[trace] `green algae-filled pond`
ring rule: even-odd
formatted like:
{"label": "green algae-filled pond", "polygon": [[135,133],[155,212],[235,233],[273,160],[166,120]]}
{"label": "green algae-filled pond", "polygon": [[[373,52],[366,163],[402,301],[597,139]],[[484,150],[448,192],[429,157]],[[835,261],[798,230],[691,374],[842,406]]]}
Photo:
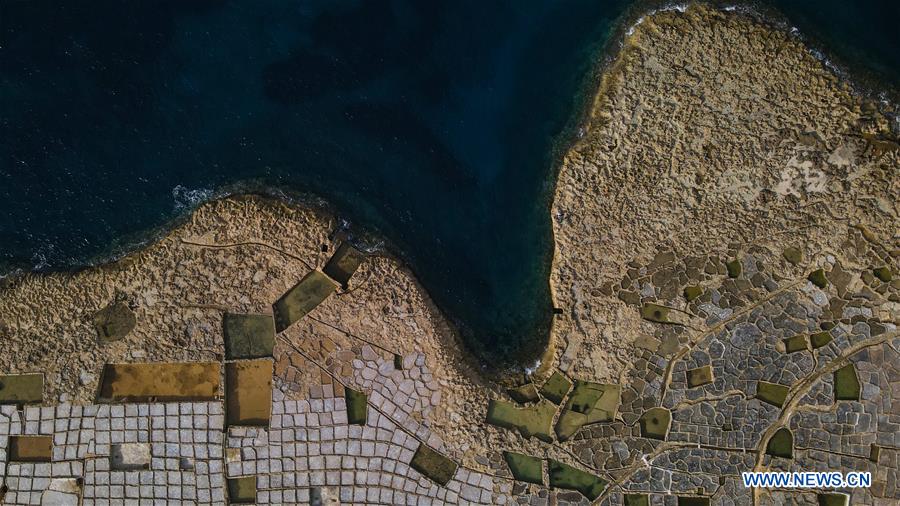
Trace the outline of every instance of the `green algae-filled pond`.
{"label": "green algae-filled pond", "polygon": [[533,405],[523,407],[519,407],[509,402],[501,400],[490,400],[486,420],[490,424],[512,430],[517,430],[525,437],[536,437],[546,442],[552,442],[551,430],[553,418],[557,410],[557,406],[545,400]]}
{"label": "green algae-filled pond", "polygon": [[424,444],[420,444],[410,463],[410,467],[444,487],[454,476],[458,467],[457,463],[441,454]]}
{"label": "green algae-filled pond", "polygon": [[858,401],[860,397],[861,386],[857,376],[855,366],[851,363],[839,369],[834,374],[834,388],[836,400],[851,400]]}
{"label": "green algae-filled pond", "polygon": [[348,416],[348,423],[358,425],[365,425],[367,420],[367,394],[345,387],[345,398]]}
{"label": "green algae-filled pond", "polygon": [[587,498],[592,501],[596,499],[603,491],[608,483],[605,480],[592,474],[585,472],[566,464],[550,459],[548,467],[550,486],[556,488],[575,490],[581,493]]}
{"label": "green algae-filled pond", "polygon": [[543,466],[540,458],[513,452],[505,451],[503,455],[506,462],[515,479],[521,481],[543,485]]}

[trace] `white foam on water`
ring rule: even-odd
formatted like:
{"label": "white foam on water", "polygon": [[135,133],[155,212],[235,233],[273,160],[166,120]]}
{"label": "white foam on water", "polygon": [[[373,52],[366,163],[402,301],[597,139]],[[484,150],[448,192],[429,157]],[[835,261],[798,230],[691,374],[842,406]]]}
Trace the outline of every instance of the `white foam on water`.
{"label": "white foam on water", "polygon": [[190,189],[182,185],[178,185],[173,188],[172,194],[174,201],[174,209],[177,211],[193,208],[202,203],[210,199],[214,196],[214,191],[208,188]]}
{"label": "white foam on water", "polygon": [[639,25],[644,21],[644,16],[640,16],[636,21],[636,22],[629,27],[626,32],[626,35],[629,36],[633,35],[635,28]]}
{"label": "white foam on water", "polygon": [[651,16],[657,13],[661,12],[676,11],[680,13],[685,13],[688,7],[687,4],[673,3],[656,9],[652,9],[646,12],[646,14],[640,16],[626,31],[626,36],[631,36],[634,32],[635,28],[643,22],[647,16]]}
{"label": "white foam on water", "polygon": [[789,25],[783,15],[768,16],[750,3],[739,3],[723,7],[723,11],[744,13],[766,21],[775,27],[784,30],[792,37],[796,38],[814,58],[840,79],[851,86],[855,91],[878,101],[889,110],[896,107],[884,91],[874,91],[862,83],[863,88],[859,88],[860,82],[853,77],[852,70],[842,67],[830,59],[822,49],[813,46],[814,41],[809,40],[797,26]]}
{"label": "white foam on water", "polygon": [[32,271],[39,271],[52,266],[51,259],[55,257],[55,251],[59,249],[53,244],[49,242],[42,242],[34,253],[32,254],[31,261],[33,265]]}
{"label": "white foam on water", "polygon": [[534,364],[530,367],[525,367],[525,372],[526,376],[530,376],[534,374],[539,368],[541,365],[541,360],[539,359],[534,362]]}
{"label": "white foam on water", "polygon": [[1,274],[0,275],[0,281],[1,281],[7,278],[14,278],[24,273],[21,269],[14,269],[14,270]]}

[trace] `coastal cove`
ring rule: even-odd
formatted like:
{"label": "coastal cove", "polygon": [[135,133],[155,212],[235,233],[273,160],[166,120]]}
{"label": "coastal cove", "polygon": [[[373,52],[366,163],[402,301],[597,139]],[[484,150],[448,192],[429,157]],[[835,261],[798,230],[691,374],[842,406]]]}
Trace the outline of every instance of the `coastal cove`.
{"label": "coastal cove", "polygon": [[[642,12],[658,5],[582,0],[562,3],[496,4],[457,2],[440,7],[424,3],[360,2],[283,3],[173,2],[144,10],[130,2],[104,2],[63,8],[49,16],[42,2],[5,3],[0,9],[2,34],[0,108],[0,262],[3,271],[73,269],[123,254],[148,240],[148,230],[166,229],[202,202],[229,193],[254,192],[315,195],[327,201],[362,239],[384,236],[390,251],[401,256],[482,361],[501,367],[531,361],[544,350],[552,311],[548,278],[553,247],[549,212],[556,176],[554,167],[577,132],[582,113],[596,88],[599,55],[614,52],[618,37]],[[784,12],[801,20],[799,30],[834,48],[838,62],[868,55],[857,63],[888,82],[897,78],[896,34],[857,40],[854,25],[828,32],[834,19],[796,3]],[[855,13],[873,19],[897,19],[895,5],[871,3]]]}
{"label": "coastal cove", "polygon": [[[0,77],[4,100],[0,153],[10,153],[21,172],[0,173],[3,236],[14,248],[44,241],[56,245],[18,263],[22,272],[0,278],[0,504],[449,504],[589,506],[670,506],[889,505],[900,499],[900,233],[900,125],[888,88],[823,51],[820,43],[777,15],[702,3],[650,10],[629,6],[589,55],[572,34],[594,23],[563,12],[545,27],[537,3],[514,8],[518,38],[494,25],[465,37],[463,28],[486,23],[474,13],[448,33],[452,9],[368,3],[324,11],[302,4],[311,22],[285,50],[286,60],[224,57],[271,46],[280,17],[257,26],[256,39],[234,31],[254,24],[254,10],[227,24],[244,46],[207,28],[234,4],[209,3],[173,16],[169,30],[142,34],[143,20],[134,19],[131,30],[159,53],[135,65],[135,48],[105,47],[89,37],[122,41],[101,30],[72,46],[70,33],[28,27],[37,49],[17,63],[27,73]],[[750,487],[746,476],[810,475],[823,469],[862,481],[795,487]],[[70,52],[99,84],[44,53],[41,36]],[[567,44],[578,48],[581,74],[557,61]],[[565,66],[572,80],[555,87]]]}

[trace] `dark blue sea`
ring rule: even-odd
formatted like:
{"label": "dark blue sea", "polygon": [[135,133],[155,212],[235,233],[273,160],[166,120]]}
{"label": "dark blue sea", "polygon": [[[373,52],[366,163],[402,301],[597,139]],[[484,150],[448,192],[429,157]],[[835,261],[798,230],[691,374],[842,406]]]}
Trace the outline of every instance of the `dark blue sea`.
{"label": "dark blue sea", "polygon": [[[383,237],[411,266],[441,308],[458,324],[471,347],[486,361],[508,364],[534,357],[545,346],[551,310],[547,281],[552,242],[548,212],[556,161],[577,127],[605,54],[613,52],[625,25],[656,4],[597,0],[493,1],[282,0],[226,1],[84,1],[0,0],[0,272],[68,269],[101,261],[141,244],[202,200],[230,191],[277,189],[286,193],[321,197],[351,223],[351,230]],[[893,87],[900,81],[900,3],[894,1],[815,1],[769,2],[791,25],[850,73]]]}

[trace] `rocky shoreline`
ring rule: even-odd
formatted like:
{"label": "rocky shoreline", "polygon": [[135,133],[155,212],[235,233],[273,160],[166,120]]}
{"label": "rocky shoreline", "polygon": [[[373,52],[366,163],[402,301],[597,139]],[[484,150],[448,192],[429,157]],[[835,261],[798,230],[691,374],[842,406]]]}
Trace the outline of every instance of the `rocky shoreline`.
{"label": "rocky shoreline", "polygon": [[[810,431],[842,431],[809,414],[809,405],[829,406],[831,385],[821,379],[845,364],[854,363],[864,391],[855,405],[871,416],[900,417],[900,406],[890,397],[900,382],[894,375],[900,307],[900,235],[900,145],[887,117],[855,94],[794,38],[747,15],[691,4],[686,10],[657,11],[635,26],[603,76],[582,136],[567,153],[560,168],[551,212],[555,246],[550,282],[556,309],[549,347],[539,369],[523,381],[540,385],[554,372],[570,384],[555,398],[544,385],[520,405],[550,406],[553,425],[573,411],[565,407],[571,384],[616,385],[620,398],[606,421],[580,425],[565,437],[540,437],[485,422],[492,401],[517,401],[475,365],[452,328],[407,268],[388,256],[369,256],[349,284],[280,336],[290,347],[275,347],[273,381],[281,403],[343,399],[345,384],[368,392],[374,407],[419,440],[464,466],[476,502],[588,503],[584,493],[558,490],[539,460],[540,484],[515,481],[506,464],[510,451],[563,463],[601,478],[608,486],[592,501],[618,505],[632,491],[732,499],[735,504],[779,504],[795,498],[777,493],[752,494],[737,487],[735,468],[817,467],[823,457],[809,451],[790,463],[771,459],[764,446],[774,430],[788,427],[812,448]],[[205,203],[159,241],[109,264],[72,273],[29,274],[6,281],[0,291],[0,372],[43,372],[45,405],[93,403],[102,364],[122,362],[194,362],[223,360],[222,317],[226,312],[272,314],[272,304],[312,270],[321,269],[340,243],[339,224],[329,214],[256,196],[233,196]],[[898,494],[896,457],[871,464],[882,485],[854,496],[854,504],[881,504]],[[858,437],[892,456],[900,442],[888,441],[893,425],[874,423]],[[671,413],[661,439],[648,438],[639,421],[647,412]],[[760,384],[780,384],[787,393],[778,406],[759,402]],[[863,443],[836,435],[834,445],[847,454],[860,454]],[[757,367],[728,362],[746,353]],[[740,451],[740,466],[728,460]]]}
{"label": "rocky shoreline", "polygon": [[[632,260],[651,257],[667,246],[682,254],[726,248],[730,243],[757,244],[802,229],[810,241],[836,246],[841,237],[832,227],[864,226],[886,243],[896,240],[897,210],[891,203],[896,194],[897,142],[886,117],[857,97],[789,34],[778,32],[751,17],[693,4],[686,12],[662,11],[638,24],[603,78],[584,136],[569,153],[561,168],[552,212],[556,246],[552,282],[556,307],[577,309],[581,303],[591,312],[601,286],[626,270]],[[554,336],[572,335],[575,340],[604,333],[598,327],[576,330],[578,317],[558,319]],[[636,321],[618,323],[605,328],[633,329]],[[811,212],[818,205],[834,210]]]}
{"label": "rocky shoreline", "polygon": [[[861,445],[851,451],[827,420],[831,409],[849,409],[816,390],[805,395],[803,388],[822,389],[818,366],[852,362],[857,371],[883,370],[866,388],[883,393],[898,381],[896,348],[900,306],[896,276],[876,277],[899,269],[900,145],[890,119],[838,78],[795,37],[746,14],[716,10],[700,3],[683,9],[656,12],[637,24],[603,77],[583,138],[570,150],[560,168],[552,214],[556,250],[551,277],[554,305],[562,311],[554,321],[552,359],[544,362],[546,372],[556,368],[572,378],[621,385],[620,426],[594,427],[574,448],[582,461],[609,471],[614,486],[602,495],[613,504],[632,491],[707,497],[739,504],[781,504],[791,501],[816,501],[816,495],[744,490],[731,478],[738,469],[782,469],[785,464],[765,454],[765,443],[780,426],[809,446],[810,434],[833,433],[821,449],[861,455],[869,451]],[[844,342],[826,354],[811,348],[815,367],[797,361],[779,340],[802,341],[804,331],[828,341],[836,335],[880,348],[870,356]],[[892,461],[875,459],[871,467],[844,461],[840,469],[870,469],[884,481],[872,491],[853,491],[852,504],[885,504],[898,493],[890,483],[897,470]],[[639,419],[654,410],[671,413],[671,426],[661,446],[630,438]],[[856,425],[849,440],[892,446],[892,427],[876,423]],[[759,402],[768,381],[798,397],[776,414]],[[791,469],[821,469],[822,454],[806,449],[792,453]],[[886,394],[885,405],[863,395],[862,409],[897,416],[898,405]],[[755,460],[735,467],[733,452],[755,453]],[[678,450],[679,443],[697,445],[691,454]],[[796,321],[793,330],[783,328],[785,316]],[[827,415],[800,415],[813,408]]]}

